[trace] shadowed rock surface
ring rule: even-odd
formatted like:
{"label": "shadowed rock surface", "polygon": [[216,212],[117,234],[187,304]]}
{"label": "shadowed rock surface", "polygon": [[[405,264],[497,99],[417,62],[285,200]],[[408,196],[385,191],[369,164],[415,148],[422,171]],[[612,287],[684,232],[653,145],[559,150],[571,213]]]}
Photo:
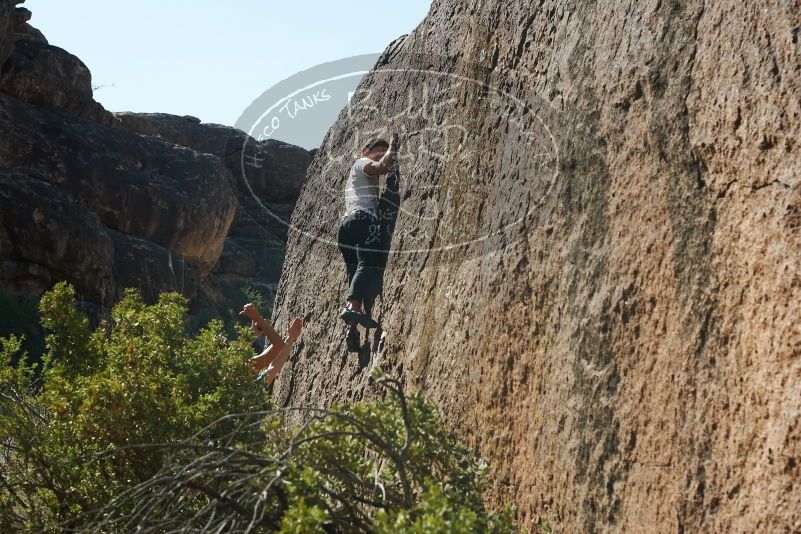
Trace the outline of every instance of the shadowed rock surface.
{"label": "shadowed rock surface", "polygon": [[[120,112],[115,114],[121,127],[141,134],[157,138],[204,153],[213,154],[223,159],[232,176],[237,177],[236,187],[240,199],[244,200],[254,194],[264,202],[293,202],[299,194],[303,175],[311,159],[308,151],[300,147],[272,139],[260,142],[238,129],[213,123],[202,123],[199,119],[189,116],[179,116],[162,113],[142,113]],[[250,166],[246,172],[252,192],[241,180],[244,163],[258,161],[259,167]]]}
{"label": "shadowed rock surface", "polygon": [[400,190],[401,210],[376,315],[384,327],[369,363],[397,376],[438,404],[449,424],[496,468],[494,500],[510,498],[519,506],[521,527],[541,513],[563,532],[788,532],[801,530],[801,380],[801,86],[798,2],[602,2],[537,1],[517,4],[436,0],[428,16],[410,35],[389,45],[315,155],[296,209],[276,305],[279,331],[294,314],[308,317],[300,347],[274,385],[278,403],[324,405],[376,395],[356,357],[347,353],[337,311],[345,296],[345,274],[335,240],[344,180],[357,148],[371,133],[397,129],[404,137]]}
{"label": "shadowed rock surface", "polygon": [[114,261],[114,251],[108,231],[95,215],[68,193],[34,173],[4,169],[0,171],[0,277],[4,287],[21,294],[38,295],[60,280],[70,279],[83,299],[108,303],[113,294],[112,268]]}
{"label": "shadowed rock surface", "polygon": [[49,43],[42,33],[42,32],[27,23],[32,18],[32,14],[29,9],[17,7],[15,13],[16,26],[13,28],[14,38],[15,41],[27,39],[46,44]]}
{"label": "shadowed rock surface", "polygon": [[160,293],[166,291],[176,291],[191,299],[195,297],[201,273],[195,264],[166,247],[161,246],[155,243],[126,234],[108,230],[114,246],[114,254],[113,275],[121,297],[121,290],[130,287],[139,288],[148,301],[156,301]]}
{"label": "shadowed rock surface", "polygon": [[14,32],[17,22],[15,14],[15,4],[17,3],[12,0],[0,0],[0,75],[2,71],[1,67],[14,51],[14,43],[15,39]]}

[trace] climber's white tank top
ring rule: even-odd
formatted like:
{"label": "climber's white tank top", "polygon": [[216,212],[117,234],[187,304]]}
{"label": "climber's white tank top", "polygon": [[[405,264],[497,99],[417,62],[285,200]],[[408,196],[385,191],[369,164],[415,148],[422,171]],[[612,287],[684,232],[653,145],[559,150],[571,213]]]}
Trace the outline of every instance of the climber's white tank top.
{"label": "climber's white tank top", "polygon": [[377,208],[379,192],[379,176],[371,176],[364,172],[363,168],[368,163],[374,161],[366,157],[360,157],[352,166],[348,177],[345,184],[345,210],[344,215],[346,216],[357,211],[365,211],[377,216]]}

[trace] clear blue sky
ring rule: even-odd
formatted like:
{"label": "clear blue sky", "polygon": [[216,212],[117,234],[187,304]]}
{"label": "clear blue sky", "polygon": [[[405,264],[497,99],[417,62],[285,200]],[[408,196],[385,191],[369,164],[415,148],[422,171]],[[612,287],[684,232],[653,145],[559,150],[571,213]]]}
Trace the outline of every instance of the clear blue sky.
{"label": "clear blue sky", "polygon": [[29,0],[23,5],[33,12],[32,24],[43,32],[51,44],[61,47],[81,58],[92,71],[94,85],[106,86],[96,90],[95,98],[111,111],[163,112],[197,116],[203,121],[232,125],[251,102],[271,86],[297,72],[321,63],[355,55],[380,52],[397,36],[410,32],[425,17],[432,0],[406,0],[394,2],[299,0],[243,0],[232,2],[205,0],[148,0],[126,1],[102,0]]}

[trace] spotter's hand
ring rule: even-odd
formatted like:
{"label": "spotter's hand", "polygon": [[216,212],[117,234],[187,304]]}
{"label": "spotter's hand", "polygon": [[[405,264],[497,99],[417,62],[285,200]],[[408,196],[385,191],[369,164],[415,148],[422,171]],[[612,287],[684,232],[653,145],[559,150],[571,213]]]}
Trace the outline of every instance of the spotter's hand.
{"label": "spotter's hand", "polygon": [[248,318],[254,321],[261,318],[261,315],[258,309],[253,303],[248,303],[244,305],[242,311],[238,314]]}

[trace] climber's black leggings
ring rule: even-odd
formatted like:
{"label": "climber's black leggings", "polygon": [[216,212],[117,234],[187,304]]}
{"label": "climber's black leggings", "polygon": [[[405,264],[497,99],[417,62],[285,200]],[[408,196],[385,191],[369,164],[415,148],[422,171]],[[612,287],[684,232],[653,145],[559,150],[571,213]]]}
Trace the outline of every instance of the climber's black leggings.
{"label": "climber's black leggings", "polygon": [[348,300],[354,299],[363,302],[374,299],[380,273],[378,265],[380,258],[381,235],[379,221],[375,216],[363,211],[358,211],[343,218],[338,231],[338,246],[342,254],[346,267],[349,287]]}

